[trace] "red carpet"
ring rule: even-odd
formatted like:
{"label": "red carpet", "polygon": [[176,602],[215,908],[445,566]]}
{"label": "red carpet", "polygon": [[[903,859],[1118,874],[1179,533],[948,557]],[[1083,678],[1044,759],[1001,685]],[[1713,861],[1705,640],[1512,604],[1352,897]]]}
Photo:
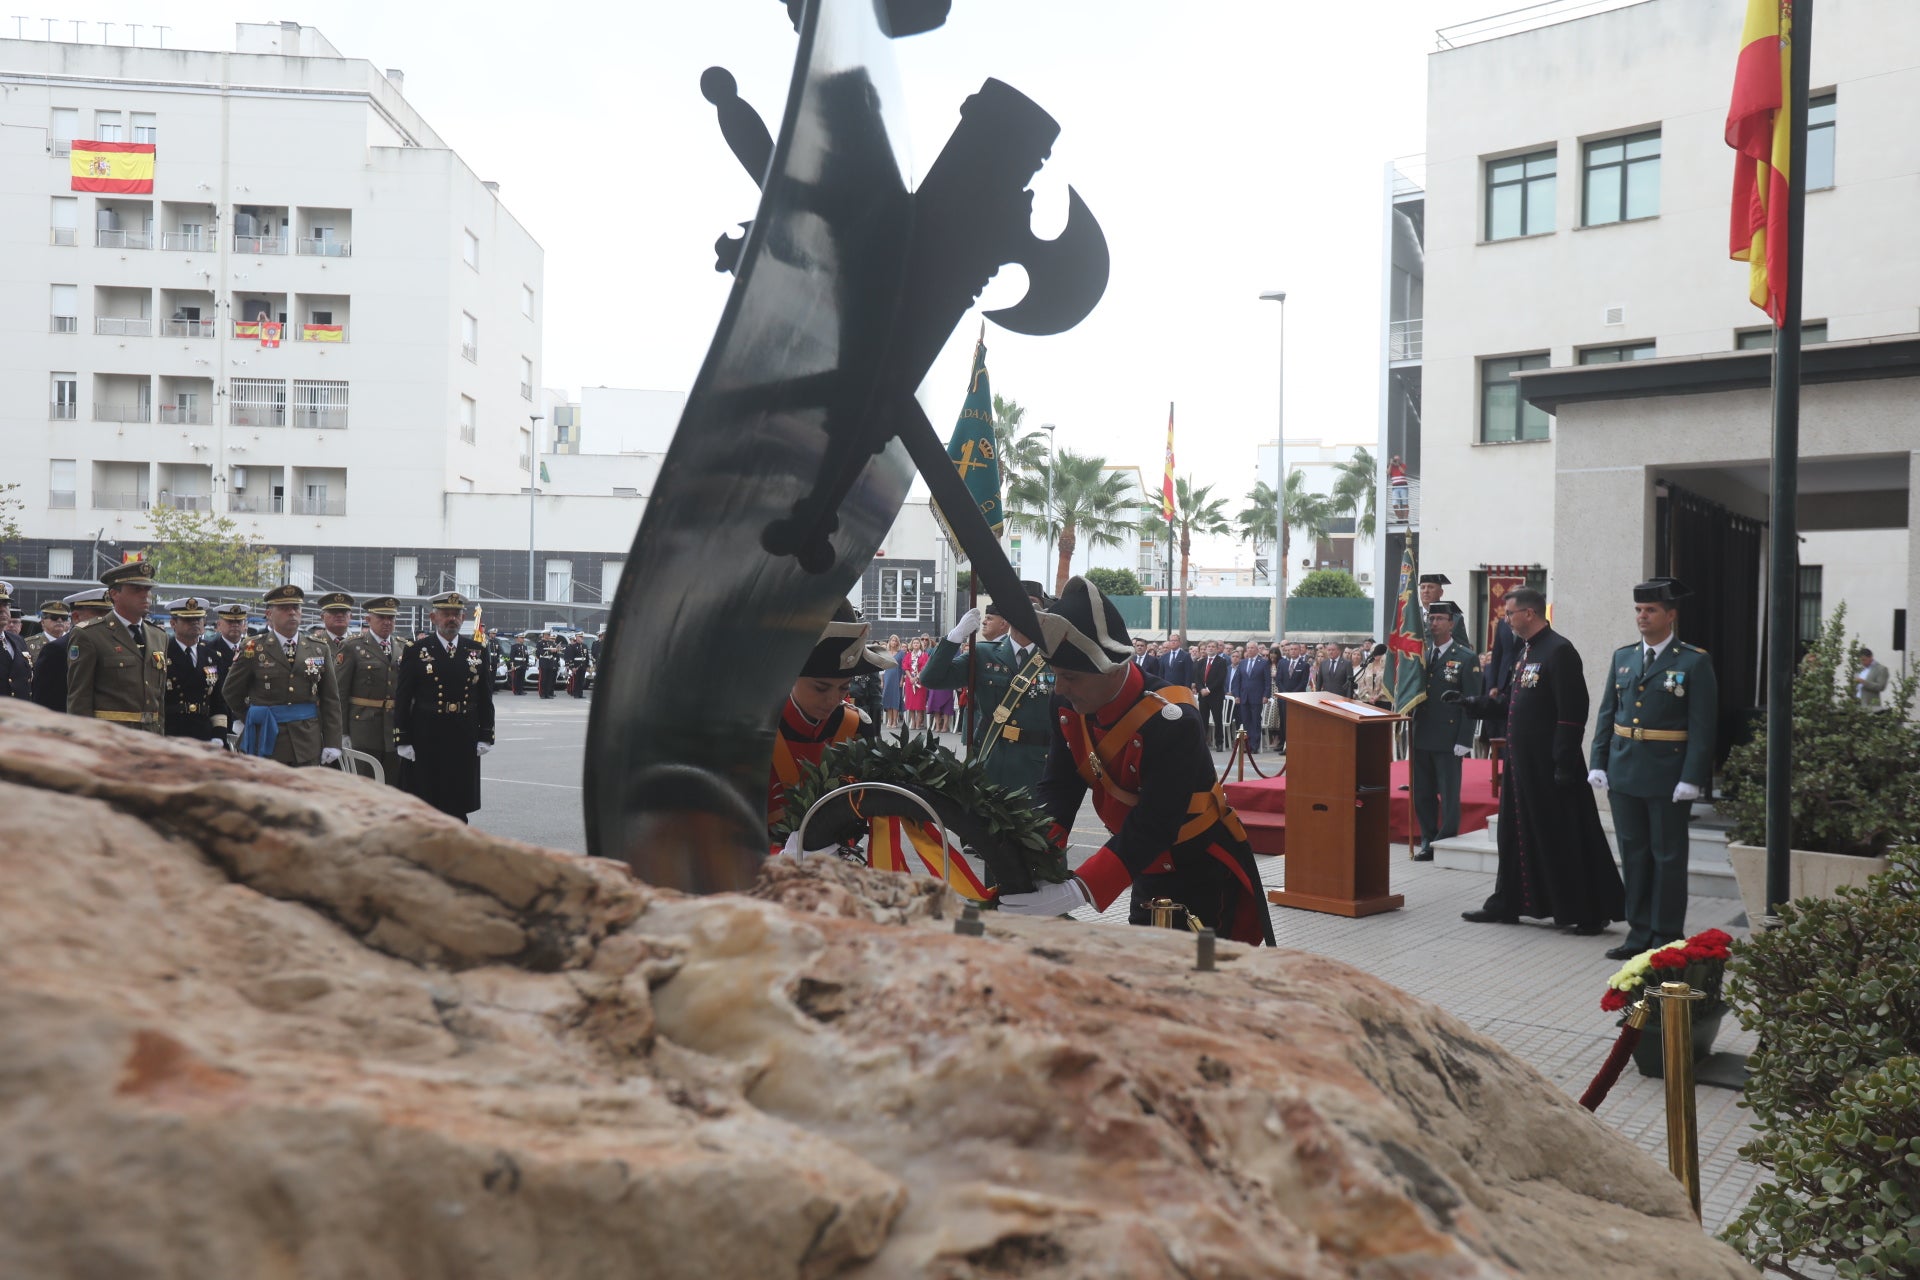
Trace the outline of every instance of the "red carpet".
{"label": "red carpet", "polygon": [[[1226,783],[1225,795],[1246,826],[1253,849],[1259,853],[1276,855],[1284,853],[1286,777]],[[1491,792],[1491,761],[1471,758],[1463,762],[1460,831],[1466,833],[1484,829],[1489,818],[1498,812],[1498,803]],[[1404,845],[1412,832],[1417,832],[1409,798],[1410,762],[1400,760],[1391,765],[1392,801],[1389,808],[1389,837],[1395,844]]]}

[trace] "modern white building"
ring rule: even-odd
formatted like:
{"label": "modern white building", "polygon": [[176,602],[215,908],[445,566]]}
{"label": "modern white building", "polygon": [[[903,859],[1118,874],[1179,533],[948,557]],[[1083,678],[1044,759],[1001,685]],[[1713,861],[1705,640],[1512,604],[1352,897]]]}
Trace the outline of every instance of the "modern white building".
{"label": "modern white building", "polygon": [[[1770,440],[1768,320],[1746,301],[1746,265],[1728,261],[1733,156],[1722,137],[1745,0],[1651,0],[1441,51],[1430,57],[1425,182],[1388,196],[1418,239],[1401,245],[1389,230],[1389,272],[1418,264],[1424,279],[1391,282],[1383,448],[1406,454],[1418,483],[1419,568],[1449,573],[1474,635],[1484,639],[1489,581],[1530,579],[1547,587],[1556,626],[1577,643],[1596,679],[1613,647],[1633,639],[1630,586],[1659,572],[1682,577],[1698,594],[1682,615],[1682,635],[1714,652],[1729,724],[1760,701]],[[1802,636],[1844,598],[1851,628],[1889,662],[1896,617],[1920,592],[1912,475],[1920,425],[1913,408],[1920,366],[1920,254],[1910,230],[1920,184],[1920,141],[1909,124],[1920,89],[1920,5],[1831,0],[1817,7],[1807,205],[1806,353],[1799,506]]]}
{"label": "modern white building", "polygon": [[[490,184],[470,170],[405,100],[403,73],[342,55],[316,30],[293,23],[239,24],[233,53],[23,39],[0,43],[0,435],[0,475],[19,484],[24,542],[8,549],[23,579],[91,579],[98,545],[140,546],[152,506],[219,513],[282,554],[289,579],[321,589],[417,595],[455,586],[483,596],[526,596],[526,490],[538,439],[554,430],[540,394],[544,252]],[[613,486],[644,492],[645,478],[582,472],[582,501],[549,513],[535,593],[560,602],[607,579],[603,553],[624,556],[638,512]],[[69,153],[84,140],[154,144],[152,191],[108,194],[74,190]],[[592,531],[613,522],[595,504],[634,513],[616,547]]]}

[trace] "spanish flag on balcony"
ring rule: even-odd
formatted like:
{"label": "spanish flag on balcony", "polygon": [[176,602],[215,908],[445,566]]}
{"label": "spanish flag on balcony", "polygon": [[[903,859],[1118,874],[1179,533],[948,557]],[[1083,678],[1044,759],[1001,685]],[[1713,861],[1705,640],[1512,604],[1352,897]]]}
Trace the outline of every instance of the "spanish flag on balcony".
{"label": "spanish flag on balcony", "polygon": [[343,326],[332,325],[308,324],[302,326],[301,335],[302,341],[315,342],[343,342]]}
{"label": "spanish flag on balcony", "polygon": [[261,319],[234,321],[234,338],[251,338],[258,339],[261,335]]}
{"label": "spanish flag on balcony", "polygon": [[1749,296],[1753,304],[1765,310],[1777,326],[1784,321],[1787,272],[1788,173],[1790,152],[1790,67],[1793,0],[1749,0],[1725,133],[1727,143],[1737,151],[1731,218],[1731,258],[1750,263]]}
{"label": "spanish flag on balcony", "polygon": [[102,193],[149,194],[153,191],[156,144],[73,140],[71,144],[71,191]]}

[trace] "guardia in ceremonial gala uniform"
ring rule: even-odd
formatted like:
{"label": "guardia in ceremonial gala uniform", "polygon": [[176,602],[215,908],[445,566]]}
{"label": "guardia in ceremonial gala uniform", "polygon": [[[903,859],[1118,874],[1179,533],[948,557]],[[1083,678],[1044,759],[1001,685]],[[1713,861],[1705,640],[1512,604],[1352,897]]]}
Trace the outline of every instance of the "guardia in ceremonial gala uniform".
{"label": "guardia in ceremonial gala uniform", "polygon": [[1477,698],[1484,688],[1477,654],[1453,637],[1458,610],[1450,601],[1435,601],[1428,606],[1427,696],[1412,710],[1411,769],[1413,804],[1422,835],[1422,848],[1414,860],[1432,860],[1434,840],[1450,838],[1459,833],[1462,761],[1469,754],[1477,723],[1460,703],[1442,700],[1445,692],[1456,691],[1464,698]]}
{"label": "guardia in ceremonial gala uniform", "polygon": [[76,629],[68,647],[67,713],[105,721],[156,734],[164,734],[167,632],[145,619],[153,582],[142,560],[115,566],[100,576],[112,609],[97,623]]}
{"label": "guardia in ceremonial gala uniform", "polygon": [[330,642],[298,631],[304,592],[297,585],[287,584],[270,589],[263,598],[269,629],[242,642],[222,688],[232,719],[244,726],[239,750],[297,767],[331,764],[339,759],[342,729],[334,658]]}
{"label": "guardia in ceremonial gala uniform", "polygon": [[854,679],[892,668],[895,660],[867,643],[871,629],[849,602],[842,602],[807,658],[782,709],[776,733],[768,794],[768,831],[785,822],[797,828],[788,841],[788,853],[798,852],[797,827],[803,814],[787,814],[785,799],[787,790],[797,784],[805,766],[819,763],[828,747],[860,736],[873,738],[879,730],[868,715],[845,701]]}
{"label": "guardia in ceremonial gala uniform", "polygon": [[370,599],[365,606],[367,626],[341,645],[338,655],[337,677],[346,732],[342,745],[380,760],[385,784],[403,789],[405,785],[406,762],[398,755],[394,726],[394,709],[401,661],[410,643],[393,630],[398,611],[398,599],[390,596]]}
{"label": "guardia in ceremonial gala uniform", "polygon": [[[1049,707],[1055,681],[1044,651],[1031,640],[1011,631],[995,639],[974,638],[973,654],[970,758],[978,761],[989,779],[1010,791],[1025,791],[1035,804],[1038,782],[1045,769],[1052,729]],[[918,681],[928,689],[956,689],[969,687],[969,661],[959,644],[980,632],[986,616],[998,616],[997,606],[990,604],[983,610],[971,609],[935,648]],[[1021,583],[1036,611],[1046,609],[1045,593],[1037,582]]]}
{"label": "guardia in ceremonial gala uniform", "polygon": [[1589,783],[1607,789],[1623,871],[1628,934],[1623,945],[1608,952],[1610,958],[1627,959],[1657,944],[1685,937],[1690,807],[1711,783],[1718,709],[1717,686],[1711,660],[1704,650],[1679,640],[1674,631],[1679,602],[1691,592],[1675,578],[1656,578],[1634,587],[1635,615],[1642,639],[1613,652],[1591,745]]}

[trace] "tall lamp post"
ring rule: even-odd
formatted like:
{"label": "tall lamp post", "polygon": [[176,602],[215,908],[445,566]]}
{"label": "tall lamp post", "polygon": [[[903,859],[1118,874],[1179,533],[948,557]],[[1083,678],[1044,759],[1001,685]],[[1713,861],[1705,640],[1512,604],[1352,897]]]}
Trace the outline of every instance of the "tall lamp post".
{"label": "tall lamp post", "polygon": [[538,472],[536,471],[538,426],[544,415],[530,415],[528,463],[529,479],[529,530],[528,595],[530,620],[535,613],[534,602],[537,598],[535,587],[535,528]]}
{"label": "tall lamp post", "polygon": [[1052,508],[1054,456],[1056,423],[1042,423],[1040,428],[1048,434],[1047,483],[1047,497],[1044,518],[1047,523],[1047,555],[1041,580],[1045,581],[1055,576],[1054,553],[1054,540],[1052,532],[1052,522],[1054,515]]}
{"label": "tall lamp post", "polygon": [[1274,640],[1276,644],[1284,642],[1285,629],[1286,569],[1282,552],[1284,541],[1284,494],[1286,471],[1284,457],[1284,388],[1285,384],[1284,305],[1288,294],[1283,290],[1272,290],[1261,293],[1260,300],[1280,303],[1279,370],[1278,374],[1279,402],[1276,437],[1276,467],[1274,491],[1276,527],[1270,574],[1274,592]]}

